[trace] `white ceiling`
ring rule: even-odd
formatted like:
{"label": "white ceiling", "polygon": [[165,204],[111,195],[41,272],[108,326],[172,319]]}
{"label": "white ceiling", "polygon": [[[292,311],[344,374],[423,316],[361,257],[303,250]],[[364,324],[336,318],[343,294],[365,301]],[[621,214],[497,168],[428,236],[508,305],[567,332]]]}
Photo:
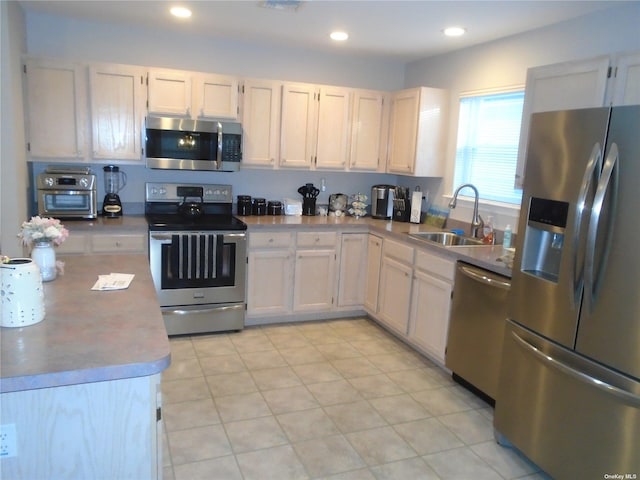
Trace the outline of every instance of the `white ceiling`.
{"label": "white ceiling", "polygon": [[[479,0],[472,1],[400,0],[312,0],[303,2],[295,11],[263,8],[260,0],[208,1],[200,0],[170,1],[162,0],[126,1],[102,0],[46,1],[20,0],[24,10],[109,23],[154,28],[270,45],[286,45],[319,51],[341,51],[351,54],[389,57],[404,61],[410,61],[452,51],[560,22],[630,2],[606,0],[536,1],[517,0],[503,1]],[[185,5],[194,12],[189,20],[178,20],[169,15],[168,8],[174,5]],[[467,34],[460,38],[446,38],[442,33],[443,27],[457,25],[467,28]],[[327,37],[333,29],[344,29],[351,35],[347,42],[337,45]]]}

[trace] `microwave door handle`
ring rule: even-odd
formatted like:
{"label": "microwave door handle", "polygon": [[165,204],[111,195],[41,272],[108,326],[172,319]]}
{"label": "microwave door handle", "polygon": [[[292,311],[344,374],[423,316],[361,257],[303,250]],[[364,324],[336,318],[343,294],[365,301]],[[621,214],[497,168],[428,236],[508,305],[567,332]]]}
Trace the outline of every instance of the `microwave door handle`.
{"label": "microwave door handle", "polygon": [[573,251],[573,267],[572,288],[574,295],[574,306],[578,307],[580,303],[582,294],[582,288],[584,284],[584,258],[578,258],[581,238],[582,223],[584,219],[587,197],[595,178],[597,183],[599,174],[602,169],[602,149],[601,145],[598,141],[593,147],[582,180],[575,212]]}
{"label": "microwave door handle", "polygon": [[221,122],[217,122],[217,142],[216,165],[216,170],[221,170],[222,155],[223,137],[222,126]]}
{"label": "microwave door handle", "polygon": [[[597,300],[605,265],[612,244],[612,227],[617,205],[619,164],[619,154],[617,145],[613,142],[606,157],[601,177],[595,195],[587,236],[587,242],[585,264],[585,296],[586,306],[589,312],[593,312],[593,307]],[[604,200],[608,193],[610,193],[610,204],[606,212],[607,229],[604,233],[604,247],[600,257],[596,258],[596,247]]]}

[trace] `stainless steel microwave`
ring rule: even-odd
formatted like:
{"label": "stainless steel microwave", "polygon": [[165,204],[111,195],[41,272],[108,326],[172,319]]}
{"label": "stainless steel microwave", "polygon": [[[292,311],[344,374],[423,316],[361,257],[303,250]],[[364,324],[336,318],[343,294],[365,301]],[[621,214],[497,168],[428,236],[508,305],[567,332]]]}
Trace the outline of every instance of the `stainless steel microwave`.
{"label": "stainless steel microwave", "polygon": [[240,123],[197,120],[163,117],[146,117],[145,140],[146,164],[148,168],[157,169],[223,171],[235,171],[239,170],[242,157],[242,128]]}

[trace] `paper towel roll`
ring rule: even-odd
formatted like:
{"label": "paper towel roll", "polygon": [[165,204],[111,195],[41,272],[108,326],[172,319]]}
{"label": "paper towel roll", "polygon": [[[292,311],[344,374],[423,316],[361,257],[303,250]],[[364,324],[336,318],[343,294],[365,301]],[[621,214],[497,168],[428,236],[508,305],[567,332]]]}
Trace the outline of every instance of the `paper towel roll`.
{"label": "paper towel roll", "polygon": [[413,223],[420,223],[421,212],[422,200],[422,191],[412,191],[410,222]]}

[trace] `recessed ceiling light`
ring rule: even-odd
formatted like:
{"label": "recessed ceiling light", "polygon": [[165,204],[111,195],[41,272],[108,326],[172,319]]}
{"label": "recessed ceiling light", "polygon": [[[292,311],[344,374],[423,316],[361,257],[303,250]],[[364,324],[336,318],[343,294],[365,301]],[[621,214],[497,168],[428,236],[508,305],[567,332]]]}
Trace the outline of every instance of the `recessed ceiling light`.
{"label": "recessed ceiling light", "polygon": [[455,37],[464,35],[466,33],[466,29],[462,27],[459,27],[455,26],[453,27],[448,27],[443,30],[443,31],[446,36]]}
{"label": "recessed ceiling light", "polygon": [[170,9],[170,13],[175,16],[179,18],[187,18],[191,17],[192,13],[191,10],[185,7],[173,7]]}
{"label": "recessed ceiling light", "polygon": [[330,38],[335,41],[344,41],[348,39],[349,37],[348,33],[347,33],[343,31],[335,31],[330,34]]}

